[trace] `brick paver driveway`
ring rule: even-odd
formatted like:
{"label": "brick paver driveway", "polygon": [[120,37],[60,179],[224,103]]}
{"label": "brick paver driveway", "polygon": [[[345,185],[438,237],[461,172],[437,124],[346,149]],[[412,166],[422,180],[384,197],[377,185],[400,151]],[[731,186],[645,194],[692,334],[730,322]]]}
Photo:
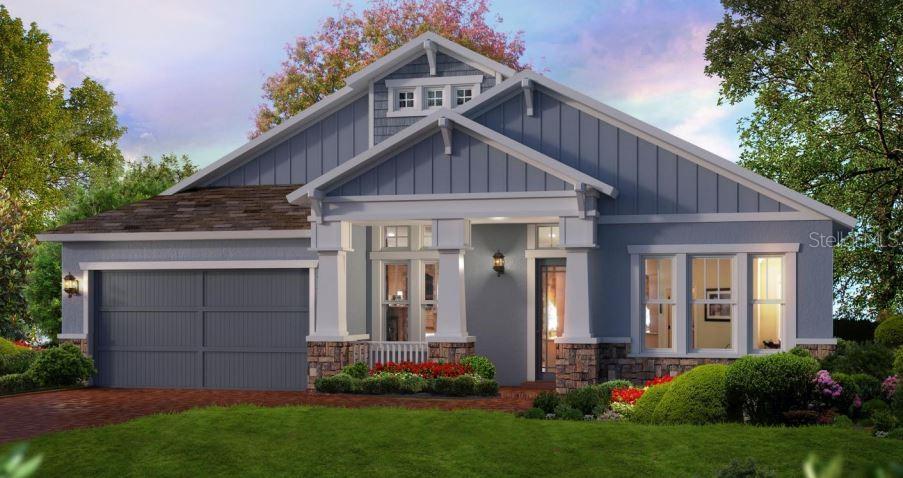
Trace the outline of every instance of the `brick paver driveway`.
{"label": "brick paver driveway", "polygon": [[151,414],[183,411],[191,408],[216,405],[254,404],[264,406],[297,405],[316,405],[354,407],[377,406],[396,406],[412,408],[437,408],[446,410],[468,408],[507,411],[514,411],[530,408],[532,399],[540,390],[515,387],[502,387],[499,397],[454,399],[446,398],[346,395],[327,395],[314,392],[269,392],[226,390],[103,389],[91,388],[0,397],[0,443],[27,438],[53,431],[118,423]]}

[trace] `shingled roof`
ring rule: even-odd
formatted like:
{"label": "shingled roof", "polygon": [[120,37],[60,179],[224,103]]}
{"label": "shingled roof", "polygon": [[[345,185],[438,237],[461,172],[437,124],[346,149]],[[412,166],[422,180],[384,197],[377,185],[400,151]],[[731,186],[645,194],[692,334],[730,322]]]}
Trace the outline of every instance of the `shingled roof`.
{"label": "shingled roof", "polygon": [[171,195],[160,195],[146,200],[140,201],[47,231],[45,235],[96,233],[134,233],[167,232],[301,230],[311,228],[307,218],[310,213],[309,203],[291,204],[287,202],[286,195],[296,189],[297,185],[282,186],[247,186],[198,189]]}

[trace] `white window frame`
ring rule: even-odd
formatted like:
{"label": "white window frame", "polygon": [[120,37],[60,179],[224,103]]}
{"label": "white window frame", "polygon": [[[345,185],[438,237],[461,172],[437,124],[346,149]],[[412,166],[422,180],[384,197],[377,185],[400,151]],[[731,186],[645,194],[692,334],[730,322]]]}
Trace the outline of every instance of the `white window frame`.
{"label": "white window frame", "polygon": [[[388,91],[388,97],[392,99],[388,103],[387,117],[398,117],[425,116],[437,108],[453,108],[458,105],[451,103],[455,100],[452,95],[457,88],[469,88],[472,92],[471,100],[480,93],[483,79],[483,75],[467,75],[469,76],[429,77],[385,80],[385,84]],[[443,93],[443,105],[439,107],[428,107],[426,91],[431,89],[441,89]],[[414,91],[414,108],[399,108],[398,101],[398,91]]]}
{"label": "white window frame", "polygon": [[[412,250],[413,241],[412,226],[406,225],[389,225],[385,226],[381,226],[380,228],[382,232],[381,236],[382,240],[381,245],[381,250],[392,250],[401,251]],[[396,246],[389,246],[387,243],[389,239],[388,232],[387,233],[388,228],[393,228],[395,232],[395,236],[392,236],[396,243]],[[398,246],[397,244],[399,237],[404,237],[407,242],[407,246]],[[397,233],[402,230],[406,231],[406,235],[401,236]]]}
{"label": "white window frame", "polygon": [[[787,305],[789,292],[787,285],[788,281],[787,258],[787,254],[749,254],[750,274],[749,299],[749,323],[750,331],[749,335],[750,341],[749,347],[750,353],[761,354],[777,353],[784,349],[784,344],[786,340],[785,334],[787,333],[786,319],[788,309]],[[754,306],[762,304],[775,304],[780,306],[780,323],[779,338],[781,342],[781,348],[775,349],[757,349],[753,340],[755,336],[752,329],[755,325],[754,318]],[[754,294],[753,281],[752,276],[756,258],[781,258],[781,299],[755,299]]]}
{"label": "white window frame", "polygon": [[[439,264],[438,260],[420,260],[418,266],[420,273],[418,277],[418,293],[420,297],[420,305],[418,311],[419,337],[424,339],[435,334],[427,334],[425,329],[424,314],[423,312],[427,307],[438,308],[438,282],[440,278]],[[425,271],[428,264],[434,264],[436,272],[436,282],[434,285],[433,299],[429,300],[426,297],[426,275]]]}
{"label": "white window frame", "polygon": [[[760,244],[692,244],[658,245],[629,245],[631,292],[630,298],[631,328],[631,357],[658,356],[699,358],[734,358],[748,354],[752,350],[751,315],[752,294],[751,289],[751,257],[767,255],[784,257],[784,312],[781,325],[782,337],[781,348],[757,353],[770,353],[788,350],[805,341],[796,337],[796,297],[797,293],[796,262],[800,243],[764,243]],[[734,328],[733,349],[708,349],[688,350],[689,344],[690,307],[692,302],[689,292],[690,280],[690,259],[695,256],[729,256],[733,256],[735,293],[732,298],[734,302]],[[673,255],[676,259],[673,269],[677,279],[674,285],[677,308],[674,327],[676,336],[674,340],[675,348],[672,352],[643,351],[643,337],[641,326],[643,301],[642,294],[642,257],[650,255]]]}
{"label": "white window frame", "polygon": [[[560,239],[561,241],[560,225],[555,223],[551,224],[537,224],[535,227],[535,239],[536,249],[557,249],[561,248]],[[543,228],[553,228],[557,230],[556,239],[558,242],[558,244],[547,247],[540,246],[540,230]]]}
{"label": "white window frame", "polygon": [[[424,104],[426,109],[438,109],[446,106],[445,101],[447,97],[445,87],[425,87],[424,90]],[[438,99],[438,104],[432,105],[429,103]],[[439,94],[433,98],[429,98],[431,93]]]}
{"label": "white window frame", "polygon": [[[453,102],[453,106],[460,106],[467,103],[473,99],[475,95],[473,87],[464,85],[466,86],[457,86],[453,88],[453,96],[449,100]],[[462,103],[458,103],[459,98],[458,93],[462,91],[468,91],[470,94],[464,96],[466,99]]]}
{"label": "white window frame", "polygon": [[[640,277],[642,282],[645,275],[645,259],[651,258],[660,259],[666,258],[671,259],[672,298],[670,300],[666,299],[645,299],[645,292],[641,286],[639,295],[641,303],[639,311],[641,316],[637,319],[641,321],[640,330],[640,349],[642,353],[649,355],[665,355],[677,352],[677,345],[678,341],[677,332],[678,311],[679,307],[678,294],[678,280],[677,267],[678,259],[676,255],[662,254],[647,254],[640,256]],[[675,313],[672,319],[671,334],[671,347],[667,348],[646,348],[645,343],[645,305],[663,305],[674,306]]]}
{"label": "white window frame", "polygon": [[[396,90],[392,96],[394,99],[395,110],[400,112],[407,111],[411,111],[419,109],[418,103],[417,90],[412,88],[401,88]],[[410,101],[412,106],[401,106],[402,98],[399,96],[403,93],[410,93],[411,97],[410,99],[406,98],[404,100],[405,102]]]}
{"label": "white window frame", "polygon": [[[706,306],[715,304],[720,305],[729,305],[731,312],[731,348],[712,348],[690,347],[689,353],[716,355],[722,353],[737,353],[739,341],[739,312],[738,308],[739,284],[737,258],[735,254],[695,254],[687,258],[687,271],[688,291],[692,291],[692,268],[694,259],[726,259],[730,260],[731,270],[730,299],[696,299],[689,294],[687,305],[687,319],[692,321],[692,314],[689,309],[696,305]],[[703,286],[707,285],[705,281],[706,271],[703,271]],[[686,339],[692,343],[690,335]],[[687,331],[691,329],[688,322]],[[706,287],[702,290],[705,292]]]}

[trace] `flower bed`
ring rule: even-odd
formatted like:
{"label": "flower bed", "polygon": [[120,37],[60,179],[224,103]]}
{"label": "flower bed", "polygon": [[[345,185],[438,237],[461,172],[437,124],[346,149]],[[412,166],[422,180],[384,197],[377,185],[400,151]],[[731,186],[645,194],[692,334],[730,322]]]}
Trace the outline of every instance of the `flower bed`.
{"label": "flower bed", "polygon": [[396,363],[394,362],[388,362],[384,364],[376,363],[369,372],[370,376],[384,372],[395,373],[408,373],[420,376],[426,379],[434,379],[440,377],[449,377],[451,378],[473,373],[472,369],[469,365],[454,363],[441,363],[432,361],[423,363],[405,362]]}
{"label": "flower bed", "polygon": [[325,393],[394,394],[415,394],[420,393],[449,396],[495,396],[498,392],[498,384],[490,378],[483,376],[466,363],[442,363],[433,361],[421,363],[410,362],[375,364],[371,369],[361,362],[346,367],[337,375],[317,379],[315,386],[317,391]]}

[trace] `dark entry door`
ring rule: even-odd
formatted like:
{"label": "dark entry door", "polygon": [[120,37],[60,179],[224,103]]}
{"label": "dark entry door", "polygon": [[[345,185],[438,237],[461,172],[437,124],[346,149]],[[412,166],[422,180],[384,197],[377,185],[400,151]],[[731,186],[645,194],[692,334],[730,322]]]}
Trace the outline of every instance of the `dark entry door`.
{"label": "dark entry door", "polygon": [[536,272],[536,321],[536,380],[554,380],[556,358],[556,352],[554,339],[562,335],[565,318],[565,259],[543,259],[537,261]]}

